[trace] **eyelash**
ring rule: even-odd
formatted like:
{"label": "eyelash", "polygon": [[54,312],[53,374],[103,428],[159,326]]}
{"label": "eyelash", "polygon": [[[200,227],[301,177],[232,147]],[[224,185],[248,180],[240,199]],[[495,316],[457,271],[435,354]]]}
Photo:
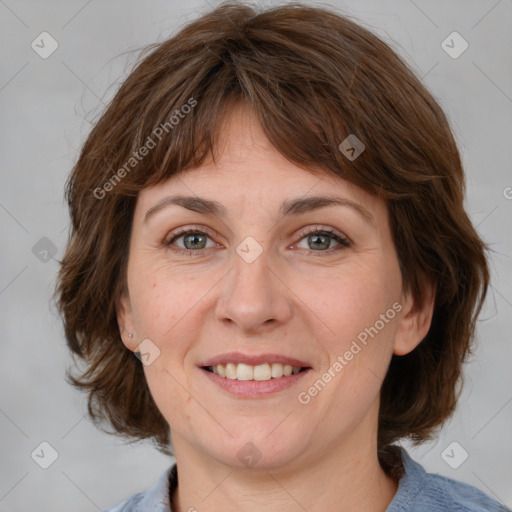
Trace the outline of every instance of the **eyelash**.
{"label": "eyelash", "polygon": [[[201,256],[210,248],[197,250],[188,249],[184,249],[180,247],[173,246],[173,242],[179,238],[189,234],[195,234],[208,235],[211,239],[216,235],[207,228],[197,226],[199,227],[190,227],[180,228],[176,231],[170,234],[171,238],[164,242],[165,246],[169,246],[173,252],[189,256]],[[340,250],[351,247],[351,242],[345,237],[330,228],[324,228],[314,227],[300,234],[299,242],[303,239],[312,234],[323,234],[327,235],[335,240],[340,244],[337,247],[321,251],[316,251],[308,249],[302,249],[307,251],[311,254],[318,253],[325,253],[332,254],[333,251]]]}

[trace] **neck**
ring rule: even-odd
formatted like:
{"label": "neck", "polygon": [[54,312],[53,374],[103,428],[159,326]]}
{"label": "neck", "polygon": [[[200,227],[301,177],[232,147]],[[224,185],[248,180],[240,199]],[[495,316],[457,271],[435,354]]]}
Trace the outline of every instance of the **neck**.
{"label": "neck", "polygon": [[248,512],[261,509],[271,512],[295,512],[301,509],[311,512],[334,510],[341,512],[353,512],[363,510],[370,512],[385,512],[397,490],[397,483],[385,473],[378,462],[376,442],[369,442],[362,445],[352,441],[325,447],[322,453],[306,454],[298,457],[285,467],[273,468],[242,468],[223,464],[194,449],[178,436],[172,436],[178,468],[179,485],[173,497],[173,512],[196,512],[200,510],[221,510],[225,512]]}

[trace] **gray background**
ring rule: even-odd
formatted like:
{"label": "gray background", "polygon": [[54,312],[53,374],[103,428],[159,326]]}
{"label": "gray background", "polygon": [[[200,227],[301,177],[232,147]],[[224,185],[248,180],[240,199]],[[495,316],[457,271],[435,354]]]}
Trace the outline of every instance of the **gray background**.
{"label": "gray background", "polygon": [[[67,0],[0,0],[0,184],[0,341],[1,345],[0,400],[0,511],[56,510],[91,511],[102,509],[152,485],[172,461],[144,443],[128,446],[96,429],[85,415],[85,399],[64,382],[64,371],[71,363],[58,318],[48,302],[66,239],[68,218],[63,199],[63,184],[93,123],[135,61],[138,49],[147,44],[167,38],[175,29],[210,7],[205,1]],[[467,208],[482,237],[492,246],[492,288],[478,327],[478,344],[472,362],[465,368],[466,384],[455,417],[445,425],[436,441],[411,450],[413,456],[428,469],[474,485],[512,507],[512,389],[510,332],[512,327],[512,191],[511,154],[512,72],[512,2],[508,0],[393,0],[337,1],[331,4],[363,21],[410,62],[446,111],[458,140],[468,176]],[[43,440],[51,444],[59,456],[48,469],[41,469],[30,456]],[[30,46],[42,31],[48,31],[60,46],[51,56],[44,60]],[[455,60],[446,53],[440,44],[455,30],[469,43],[469,48]],[[451,442],[459,443],[447,452],[452,466],[466,450],[470,457],[455,470],[441,456]]]}

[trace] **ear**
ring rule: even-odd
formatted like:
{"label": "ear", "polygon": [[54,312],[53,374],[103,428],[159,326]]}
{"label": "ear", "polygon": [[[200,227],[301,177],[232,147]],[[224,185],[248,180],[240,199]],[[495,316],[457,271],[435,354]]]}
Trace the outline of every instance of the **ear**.
{"label": "ear", "polygon": [[[122,341],[129,350],[135,351],[137,346],[136,335],[134,325],[131,303],[127,293],[123,293],[118,299],[116,303],[117,321],[119,328]],[[129,337],[131,333],[132,337]]]}
{"label": "ear", "polygon": [[425,297],[421,307],[415,302],[410,292],[404,293],[402,299],[402,308],[394,344],[394,354],[399,356],[406,355],[417,347],[426,336],[430,328],[433,315],[437,286],[425,278],[423,282]]}

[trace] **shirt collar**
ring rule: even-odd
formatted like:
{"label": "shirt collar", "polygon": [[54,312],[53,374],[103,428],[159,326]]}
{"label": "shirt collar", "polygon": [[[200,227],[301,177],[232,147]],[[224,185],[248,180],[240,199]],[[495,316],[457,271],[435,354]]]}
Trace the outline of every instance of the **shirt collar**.
{"label": "shirt collar", "polygon": [[412,510],[415,499],[425,484],[425,479],[429,477],[428,473],[425,470],[420,464],[414,461],[403,447],[399,447],[404,469],[404,474],[400,480],[396,494],[386,510],[386,512],[404,512]]}
{"label": "shirt collar", "polygon": [[133,512],[145,512],[149,511],[154,512],[173,512],[171,506],[171,498],[170,498],[176,489],[178,484],[177,466],[175,462],[170,468],[168,468],[155,485],[140,495],[140,500],[134,507]]}

